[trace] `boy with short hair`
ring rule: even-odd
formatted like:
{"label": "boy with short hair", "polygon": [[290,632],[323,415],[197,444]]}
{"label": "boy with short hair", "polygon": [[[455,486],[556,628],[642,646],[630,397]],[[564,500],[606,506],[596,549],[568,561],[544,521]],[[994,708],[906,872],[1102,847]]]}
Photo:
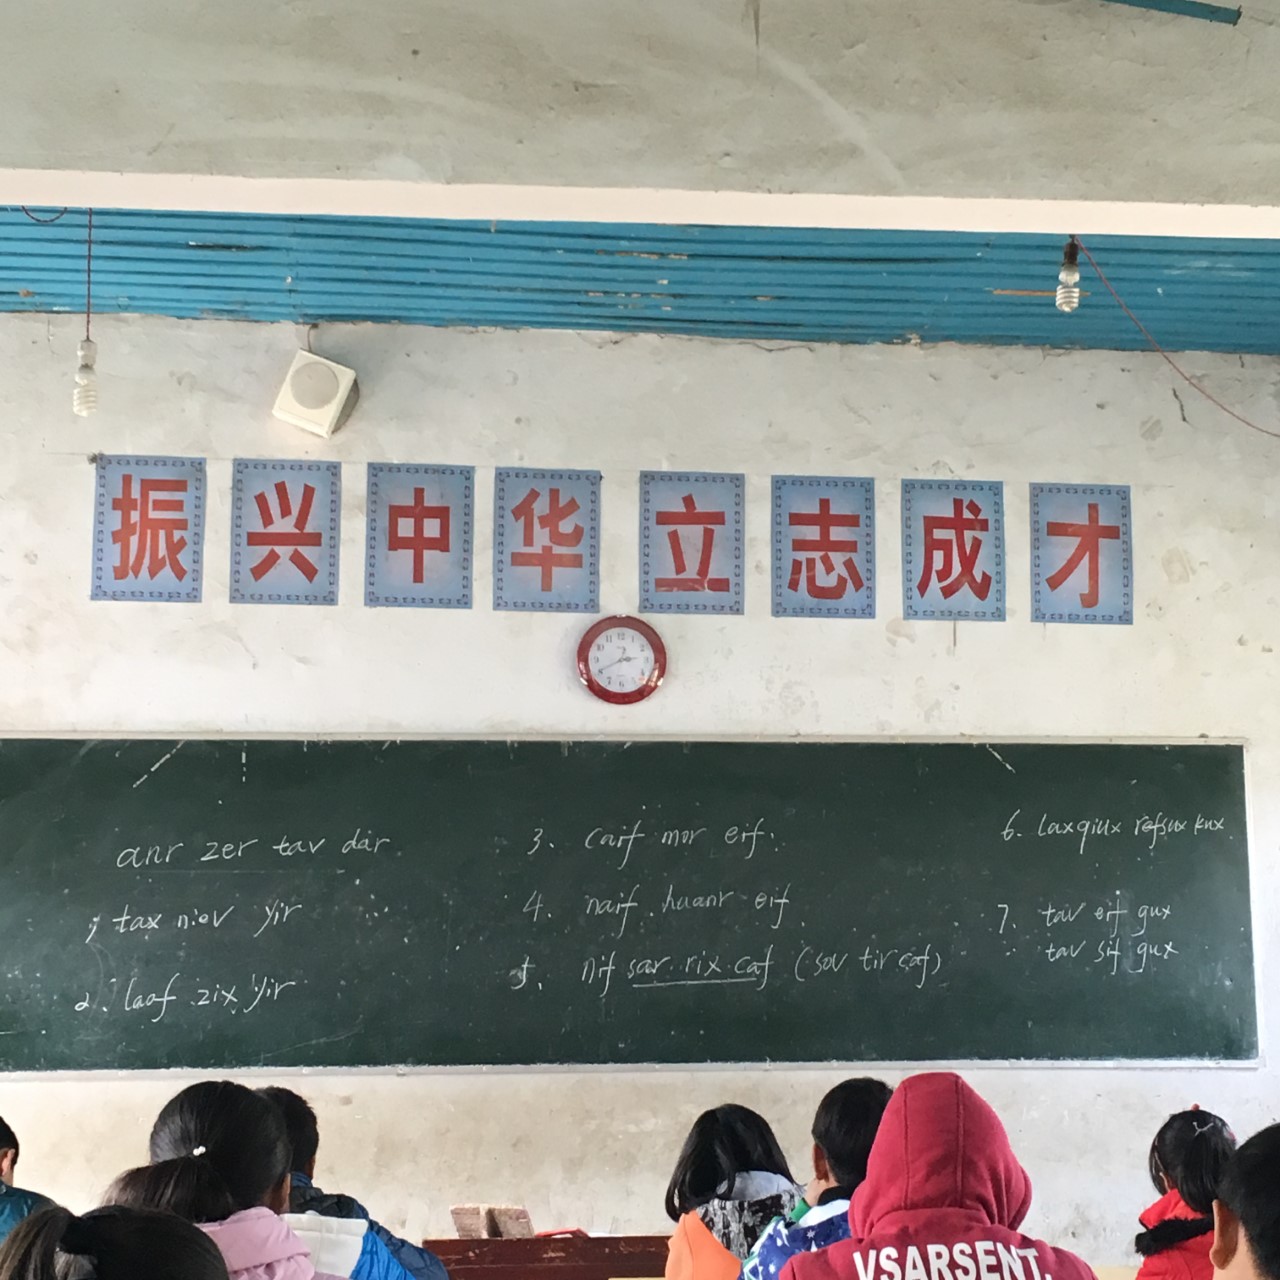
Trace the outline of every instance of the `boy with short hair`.
{"label": "boy with short hair", "polygon": [[790,1217],[776,1219],[764,1232],[742,1269],[743,1280],[774,1280],[791,1257],[831,1246],[850,1237],[849,1208],[853,1192],[866,1176],[867,1162],[879,1124],[892,1093],[888,1085],[873,1078],[855,1078],[836,1085],[821,1100],[812,1125],[814,1178],[806,1187],[805,1196]]}
{"label": "boy with short hair", "polygon": [[1280,1280],[1280,1125],[1273,1125],[1261,1131],[1239,1147],[1227,1167],[1214,1208],[1214,1240],[1210,1256],[1217,1276],[1225,1280]]}
{"label": "boy with short hair", "polygon": [[13,1186],[14,1173],[19,1154],[19,1143],[16,1135],[10,1126],[0,1117],[0,1242],[4,1239],[19,1222],[39,1210],[50,1206],[52,1202],[46,1198],[35,1193],[19,1189]]}
{"label": "boy with short hair", "polygon": [[414,1280],[447,1280],[447,1272],[443,1264],[435,1255],[396,1236],[371,1218],[362,1204],[350,1196],[324,1193],[313,1182],[319,1141],[317,1117],[308,1102],[297,1093],[281,1087],[268,1087],[259,1091],[282,1111],[293,1150],[290,1205],[291,1214],[316,1214],[325,1218],[366,1220],[369,1228],[386,1246],[395,1262]]}

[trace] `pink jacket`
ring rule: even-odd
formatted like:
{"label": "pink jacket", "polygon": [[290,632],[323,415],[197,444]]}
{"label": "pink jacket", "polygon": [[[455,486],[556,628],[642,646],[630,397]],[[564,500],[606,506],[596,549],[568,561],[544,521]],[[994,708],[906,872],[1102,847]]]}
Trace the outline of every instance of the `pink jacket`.
{"label": "pink jacket", "polygon": [[200,1224],[202,1230],[215,1242],[223,1256],[231,1280],[338,1280],[315,1271],[308,1249],[281,1217],[265,1207],[257,1207],[234,1214],[222,1222]]}

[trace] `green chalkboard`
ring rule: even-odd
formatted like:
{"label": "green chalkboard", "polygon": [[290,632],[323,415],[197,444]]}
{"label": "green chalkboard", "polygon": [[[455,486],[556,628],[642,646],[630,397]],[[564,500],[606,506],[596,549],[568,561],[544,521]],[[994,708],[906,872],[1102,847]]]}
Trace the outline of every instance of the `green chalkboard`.
{"label": "green chalkboard", "polygon": [[0,1070],[416,1064],[682,1063],[742,1061],[1251,1058],[1257,1053],[1242,748],[1232,746],[198,741],[6,741],[0,742]]}

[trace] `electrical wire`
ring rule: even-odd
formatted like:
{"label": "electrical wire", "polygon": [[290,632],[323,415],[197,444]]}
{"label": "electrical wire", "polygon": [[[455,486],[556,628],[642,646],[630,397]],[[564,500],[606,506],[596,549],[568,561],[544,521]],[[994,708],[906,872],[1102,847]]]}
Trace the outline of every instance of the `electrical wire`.
{"label": "electrical wire", "polygon": [[69,211],[69,207],[64,207],[61,211],[51,218],[47,218],[39,217],[32,213],[28,207],[24,206],[19,206],[20,209],[29,220],[44,225],[49,225],[60,221]]}
{"label": "electrical wire", "polygon": [[85,339],[91,341],[92,291],[93,230],[94,211],[91,207],[87,211],[86,271]]}
{"label": "electrical wire", "polygon": [[1280,439],[1280,433],[1257,424],[1225,404],[1181,368],[1126,303],[1109,280],[1086,245],[1077,237],[1073,236],[1072,240],[1079,248],[1100,280],[1126,315],[1146,339],[1151,346],[1189,386],[1227,415],[1254,431],[1274,439]]}

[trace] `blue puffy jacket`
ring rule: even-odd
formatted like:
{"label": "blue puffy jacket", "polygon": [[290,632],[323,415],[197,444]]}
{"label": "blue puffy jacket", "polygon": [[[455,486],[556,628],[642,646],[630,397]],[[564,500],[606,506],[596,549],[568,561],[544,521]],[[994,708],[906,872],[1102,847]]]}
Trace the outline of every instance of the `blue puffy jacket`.
{"label": "blue puffy jacket", "polygon": [[[370,1268],[365,1273],[352,1276],[354,1280],[404,1280],[405,1273],[413,1280],[449,1280],[445,1266],[435,1255],[396,1236],[371,1218],[364,1206],[351,1196],[326,1194],[314,1185],[306,1175],[294,1171],[291,1182],[290,1210],[295,1214],[315,1213],[325,1217],[367,1220],[369,1227],[360,1266]],[[388,1258],[370,1242],[370,1237],[380,1242]],[[378,1270],[390,1261],[397,1265],[390,1271]]]}
{"label": "blue puffy jacket", "polygon": [[35,1193],[11,1187],[0,1181],[0,1243],[26,1217],[39,1210],[50,1206],[52,1202],[46,1198]]}

